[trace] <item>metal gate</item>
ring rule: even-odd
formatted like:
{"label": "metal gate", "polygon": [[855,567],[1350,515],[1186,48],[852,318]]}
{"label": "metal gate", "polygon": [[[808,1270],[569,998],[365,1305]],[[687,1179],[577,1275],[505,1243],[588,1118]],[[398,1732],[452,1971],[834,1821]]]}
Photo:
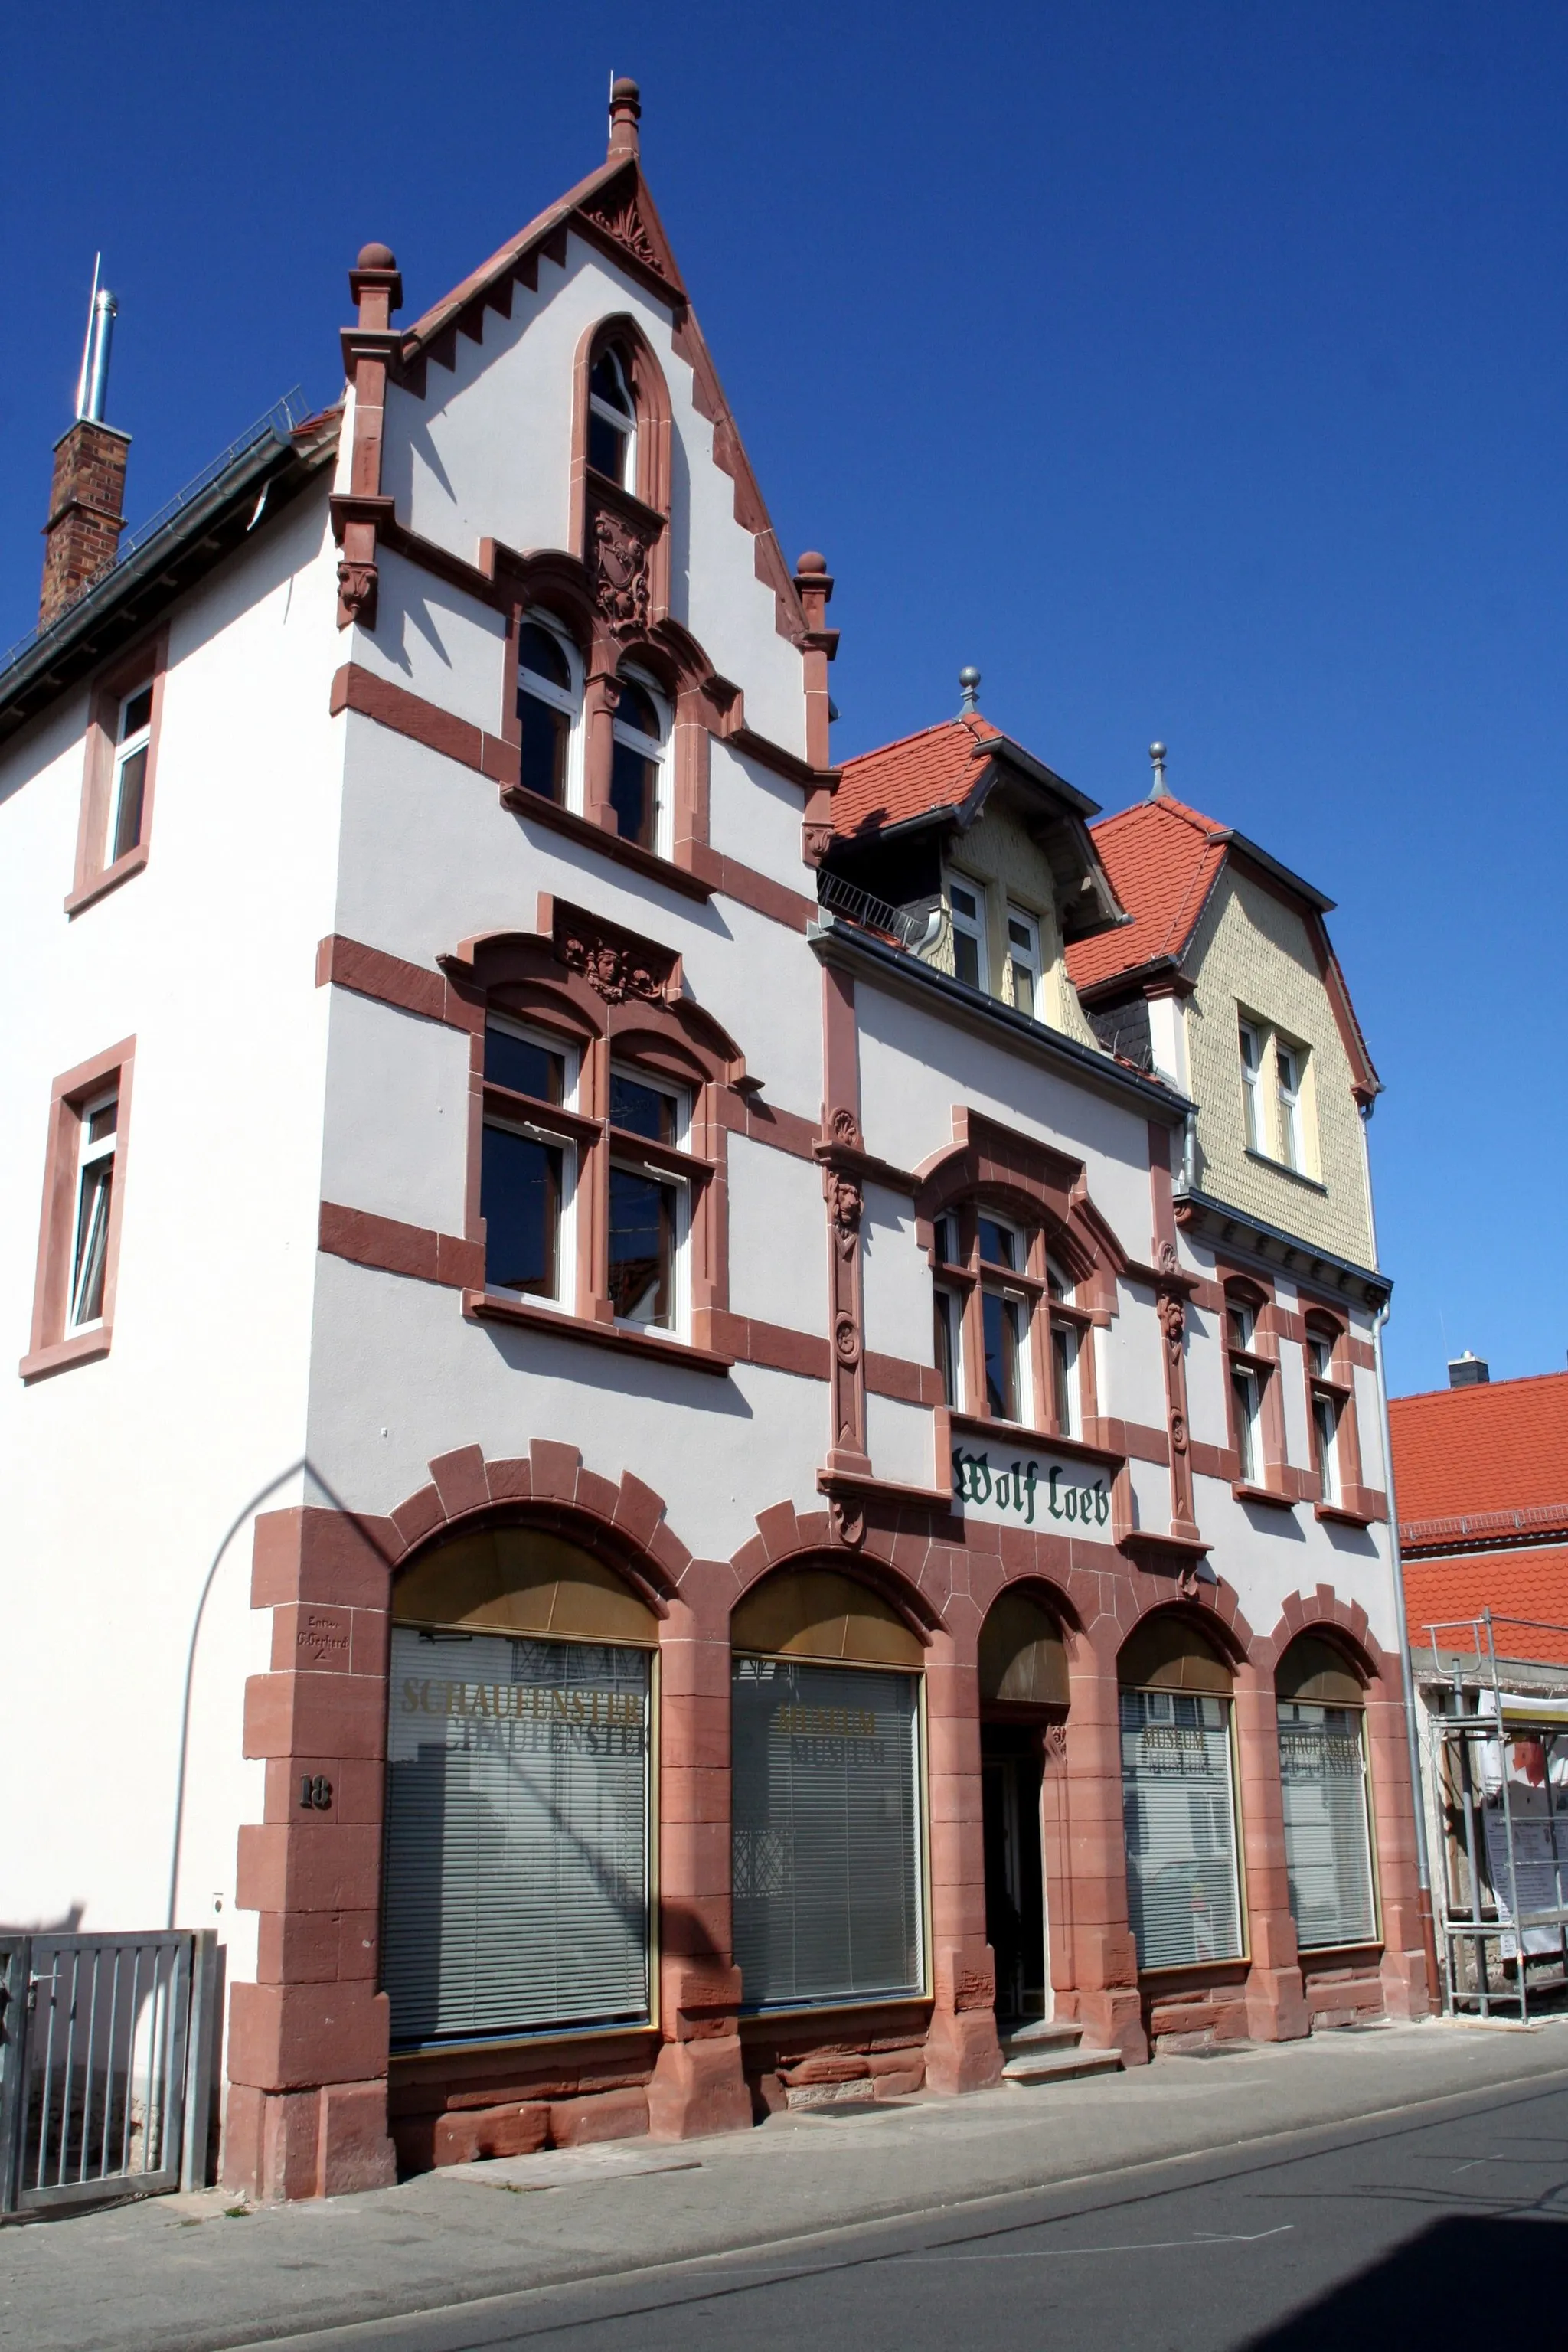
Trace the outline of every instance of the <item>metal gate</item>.
{"label": "metal gate", "polygon": [[0,1936],[0,2214],[102,2201],[205,2185],[212,2104],[217,1976],[215,1931],[135,1934]]}

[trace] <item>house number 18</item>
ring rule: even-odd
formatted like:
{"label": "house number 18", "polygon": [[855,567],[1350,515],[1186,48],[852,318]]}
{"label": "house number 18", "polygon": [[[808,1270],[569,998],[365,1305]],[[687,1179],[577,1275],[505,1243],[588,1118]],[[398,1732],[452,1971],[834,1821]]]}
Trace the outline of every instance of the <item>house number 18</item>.
{"label": "house number 18", "polygon": [[306,1774],[301,1777],[300,1801],[301,1809],[325,1811],[331,1808],[332,1801],[332,1784],[326,1776]]}

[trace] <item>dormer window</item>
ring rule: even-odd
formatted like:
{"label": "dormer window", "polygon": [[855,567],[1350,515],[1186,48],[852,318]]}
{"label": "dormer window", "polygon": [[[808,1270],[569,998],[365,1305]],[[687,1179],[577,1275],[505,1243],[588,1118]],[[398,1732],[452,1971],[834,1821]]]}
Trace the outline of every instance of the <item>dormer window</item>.
{"label": "dormer window", "polygon": [[978,887],[951,878],[948,891],[954,975],[959,981],[976,990],[984,989],[986,961],[984,902]]}
{"label": "dormer window", "polygon": [[575,651],[559,630],[540,615],[524,620],[518,630],[518,678],[517,705],[520,732],[521,782],[524,788],[563,806],[568,800],[574,732],[582,703]]}
{"label": "dormer window", "polygon": [[614,720],[610,798],[620,836],[649,850],[659,849],[664,795],[661,787],[668,728],[659,700],[649,685],[639,678],[622,674]]}
{"label": "dormer window", "polygon": [[1014,1008],[1032,1018],[1040,1018],[1038,1000],[1041,969],[1038,924],[1034,917],[1016,907],[1007,908],[1008,960]]}
{"label": "dormer window", "polygon": [[624,355],[616,344],[608,344],[590,368],[587,458],[590,467],[625,490],[636,490],[636,409]]}

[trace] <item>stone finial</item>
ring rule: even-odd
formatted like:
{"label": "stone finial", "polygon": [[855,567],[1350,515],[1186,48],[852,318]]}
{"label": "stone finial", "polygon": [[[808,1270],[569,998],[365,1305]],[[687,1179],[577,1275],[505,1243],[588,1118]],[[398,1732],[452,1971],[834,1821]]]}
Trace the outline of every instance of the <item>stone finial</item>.
{"label": "stone finial", "polygon": [[608,160],[638,156],[639,150],[640,94],[637,82],[623,76],[612,81],[609,103],[609,121]]}
{"label": "stone finial", "polygon": [[978,713],[978,692],[981,681],[981,671],[974,665],[965,665],[958,674],[962,698],[959,717]]}

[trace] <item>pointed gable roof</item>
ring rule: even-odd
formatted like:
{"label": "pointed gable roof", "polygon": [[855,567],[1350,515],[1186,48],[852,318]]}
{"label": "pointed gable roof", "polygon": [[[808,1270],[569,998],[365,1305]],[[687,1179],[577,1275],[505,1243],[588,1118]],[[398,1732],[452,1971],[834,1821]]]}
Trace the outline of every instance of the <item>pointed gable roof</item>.
{"label": "pointed gable roof", "polygon": [[514,285],[536,291],[541,257],[563,267],[569,231],[595,247],[670,311],[674,350],[692,370],[694,405],[713,429],[713,462],[732,479],[734,520],[756,538],[758,575],[774,591],[779,634],[796,640],[806,631],[804,608],[636,152],[612,150],[605,162],[543,211],[402,333],[391,361],[394,379],[416,399],[425,397],[429,365],[454,367],[459,333],[482,344],[487,311],[510,320]]}
{"label": "pointed gable roof", "polygon": [[1118,896],[1131,920],[1124,928],[1075,943],[1068,953],[1070,977],[1080,991],[1151,964],[1183,958],[1223,865],[1229,833],[1184,803],[1167,796],[1145,802],[1094,825],[1093,835]]}
{"label": "pointed gable roof", "polygon": [[835,833],[843,837],[861,835],[965,806],[988,775],[984,754],[1001,739],[999,730],[976,712],[931,726],[844,763],[832,810]]}
{"label": "pointed gable roof", "polygon": [[1293,904],[1303,918],[1351,1068],[1356,1098],[1367,1103],[1383,1089],[1323,919],[1335,903],[1247,837],[1165,793],[1099,822],[1089,828],[1112,887],[1131,919],[1125,927],[1068,945],[1068,974],[1085,1001],[1106,1000],[1118,985],[1164,969],[1178,971],[1190,950],[1226,862],[1231,859]]}

